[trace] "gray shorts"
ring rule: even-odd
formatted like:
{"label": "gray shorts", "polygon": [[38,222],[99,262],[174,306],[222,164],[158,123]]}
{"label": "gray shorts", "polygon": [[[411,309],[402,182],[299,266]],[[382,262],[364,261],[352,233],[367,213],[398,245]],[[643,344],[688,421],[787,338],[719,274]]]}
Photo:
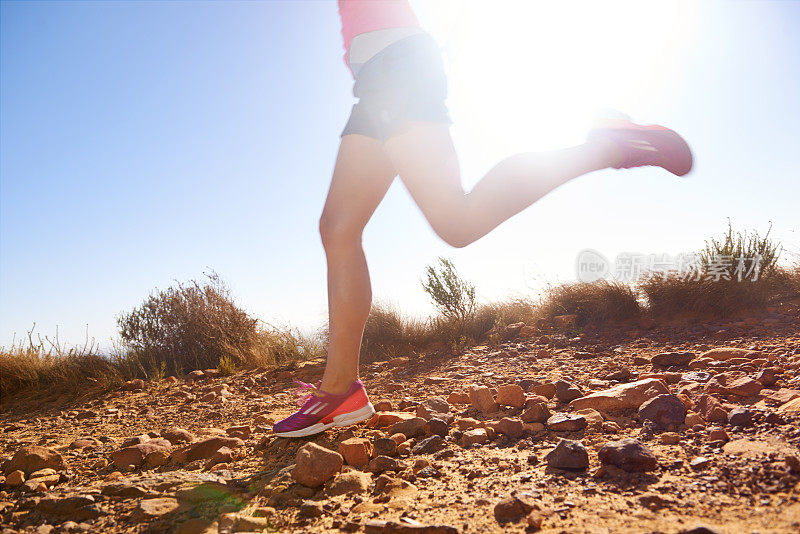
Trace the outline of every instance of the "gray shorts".
{"label": "gray shorts", "polygon": [[420,33],[399,40],[389,45],[363,64],[356,74],[353,93],[359,100],[353,107],[348,121],[341,135],[358,134],[374,138],[382,142],[392,136],[404,121],[413,120],[452,124],[445,102],[447,94],[447,82],[440,50],[433,37],[426,33]]}

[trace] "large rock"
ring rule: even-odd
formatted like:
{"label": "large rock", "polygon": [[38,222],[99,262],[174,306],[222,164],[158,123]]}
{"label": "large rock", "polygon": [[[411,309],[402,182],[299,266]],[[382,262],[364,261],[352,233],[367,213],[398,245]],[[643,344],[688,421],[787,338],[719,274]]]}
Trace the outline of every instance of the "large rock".
{"label": "large rock", "polygon": [[197,460],[202,460],[211,459],[220,448],[225,447],[233,450],[244,445],[244,441],[239,438],[224,436],[215,436],[191,444],[173,453],[172,457],[180,463],[191,462]]}
{"label": "large rock", "polygon": [[495,413],[499,410],[499,406],[493,396],[489,387],[485,386],[476,386],[470,392],[470,400],[472,407],[485,414]]}
{"label": "large rock", "polygon": [[498,388],[497,399],[497,403],[502,406],[510,406],[518,408],[522,407],[525,403],[526,399],[524,390],[519,385],[513,384],[506,384],[508,385],[503,385]]}
{"label": "large rock", "polygon": [[687,411],[685,406],[681,400],[676,396],[671,394],[665,394],[652,398],[641,405],[638,412],[639,416],[642,421],[648,420],[653,422],[660,429],[665,429],[671,425],[678,426],[684,424]]}
{"label": "large rock", "polygon": [[14,471],[19,470],[28,475],[41,469],[51,468],[57,471],[66,469],[66,465],[63,457],[57,452],[51,449],[39,446],[26,446],[17,451],[10,460],[4,466],[4,473],[8,474]]}
{"label": "large rock", "polygon": [[657,459],[650,449],[638,440],[631,438],[625,438],[618,441],[610,442],[602,446],[598,452],[598,457],[602,464],[610,464],[629,472],[641,472],[650,471],[656,468],[657,464]]}
{"label": "large rock", "polygon": [[651,360],[653,364],[663,367],[676,366],[684,366],[689,364],[696,356],[694,352],[663,352],[655,355]]}
{"label": "large rock", "polygon": [[553,450],[545,456],[548,466],[560,469],[577,471],[585,469],[589,466],[588,452],[581,442],[577,441],[562,439]]}
{"label": "large rock", "polygon": [[569,405],[576,409],[591,408],[601,411],[610,411],[630,409],[637,409],[646,401],[662,394],[670,394],[667,386],[659,379],[651,378],[620,385],[573,400]]}
{"label": "large rock", "polygon": [[292,471],[292,476],[295,481],[303,485],[311,487],[318,487],[334,476],[341,468],[343,464],[343,457],[338,453],[325,448],[312,442],[308,442],[297,451],[295,467]]}
{"label": "large rock", "polygon": [[159,451],[165,451],[169,450],[171,443],[167,440],[161,438],[157,438],[147,442],[123,448],[110,454],[112,461],[119,469],[124,469],[131,465],[138,467],[142,464],[145,458],[150,454]]}

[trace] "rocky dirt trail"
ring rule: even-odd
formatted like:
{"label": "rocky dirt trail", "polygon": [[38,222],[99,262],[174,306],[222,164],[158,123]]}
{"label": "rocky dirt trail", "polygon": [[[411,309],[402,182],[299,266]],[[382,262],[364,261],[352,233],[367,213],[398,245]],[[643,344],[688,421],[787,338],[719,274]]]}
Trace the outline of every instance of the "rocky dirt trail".
{"label": "rocky dirt trail", "polygon": [[800,531],[800,313],[794,300],[742,321],[678,326],[644,324],[577,330],[562,318],[560,330],[511,324],[498,345],[473,347],[458,356],[396,359],[364,366],[363,376],[378,412],[368,423],[296,441],[273,437],[270,424],[292,412],[292,378],[313,382],[321,376],[322,361],[307,362],[292,369],[247,372],[224,378],[215,371],[193,372],[183,380],[133,381],[123,390],[86,401],[15,399],[4,403],[0,425],[0,526],[3,532],[163,532],[194,533],[282,531],[291,532],[337,531],[447,533],[464,532],[568,532],[759,533]]}

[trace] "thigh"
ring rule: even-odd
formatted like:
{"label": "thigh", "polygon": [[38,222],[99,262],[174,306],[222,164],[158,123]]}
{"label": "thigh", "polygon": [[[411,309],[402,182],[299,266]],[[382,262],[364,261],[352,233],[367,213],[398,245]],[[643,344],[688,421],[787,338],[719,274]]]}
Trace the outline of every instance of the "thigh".
{"label": "thigh", "polygon": [[364,227],[385,195],[394,178],[396,173],[380,141],[363,135],[343,135],[322,216],[324,222],[338,226],[360,229]]}
{"label": "thigh", "polygon": [[391,162],[411,196],[435,231],[441,235],[440,230],[448,227],[453,218],[454,213],[462,208],[465,201],[457,155],[449,131],[449,125],[444,123],[416,121],[408,121],[391,137],[385,141],[384,146]]}

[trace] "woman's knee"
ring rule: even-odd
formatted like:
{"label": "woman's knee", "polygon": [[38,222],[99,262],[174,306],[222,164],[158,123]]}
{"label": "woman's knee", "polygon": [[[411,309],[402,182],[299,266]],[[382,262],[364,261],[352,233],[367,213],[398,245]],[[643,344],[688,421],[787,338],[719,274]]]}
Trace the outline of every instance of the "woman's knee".
{"label": "woman's knee", "polygon": [[335,215],[324,211],[319,221],[319,231],[323,246],[327,249],[341,245],[360,241],[363,229],[363,225],[345,216]]}
{"label": "woman's knee", "polygon": [[436,234],[445,242],[449,245],[455,248],[461,248],[465,247],[474,241],[468,226],[457,222],[449,221],[445,223],[435,223],[431,222],[431,226]]}

